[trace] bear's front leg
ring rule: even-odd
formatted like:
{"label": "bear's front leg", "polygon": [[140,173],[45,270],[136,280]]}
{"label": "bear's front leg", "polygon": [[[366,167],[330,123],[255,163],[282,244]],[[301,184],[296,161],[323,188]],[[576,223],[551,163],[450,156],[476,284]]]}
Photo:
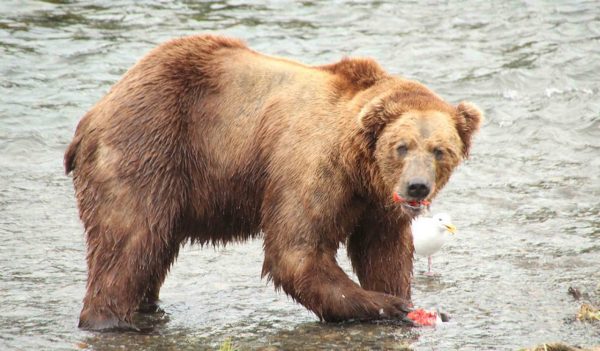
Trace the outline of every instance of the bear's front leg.
{"label": "bear's front leg", "polygon": [[[379,292],[365,290],[349,278],[336,262],[335,255],[337,246],[324,242],[316,242],[310,241],[320,236],[307,235],[294,230],[282,232],[269,229],[265,230],[265,260],[263,268],[263,276],[268,275],[273,281],[277,289],[281,287],[285,292],[314,313],[322,320],[333,322],[352,320],[399,319],[406,320],[406,314],[409,310],[407,301],[399,297]],[[292,237],[283,233],[293,233]]]}
{"label": "bear's front leg", "polygon": [[348,239],[347,248],[354,270],[358,277],[362,287],[369,290],[373,290],[397,296],[410,302],[411,296],[411,280],[413,268],[413,245],[409,218],[402,218],[393,213],[374,213],[377,211],[369,211],[365,215],[352,235]]}

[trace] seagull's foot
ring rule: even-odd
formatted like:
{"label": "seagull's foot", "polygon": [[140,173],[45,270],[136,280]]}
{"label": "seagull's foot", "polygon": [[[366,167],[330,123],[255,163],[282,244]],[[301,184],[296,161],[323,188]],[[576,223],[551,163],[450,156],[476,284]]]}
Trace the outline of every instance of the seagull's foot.
{"label": "seagull's foot", "polygon": [[439,274],[435,272],[429,271],[422,273],[426,276],[431,277],[438,276]]}
{"label": "seagull's foot", "polygon": [[427,276],[433,277],[433,276],[437,275],[436,273],[432,272],[432,256],[428,256],[428,271],[424,274]]}

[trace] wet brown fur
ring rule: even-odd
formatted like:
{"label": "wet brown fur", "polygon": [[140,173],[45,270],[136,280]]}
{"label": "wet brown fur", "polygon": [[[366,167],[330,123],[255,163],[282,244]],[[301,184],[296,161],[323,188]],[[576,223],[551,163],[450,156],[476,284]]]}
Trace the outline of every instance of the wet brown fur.
{"label": "wet brown fur", "polygon": [[[409,302],[413,247],[410,232],[411,214],[391,202],[391,193],[403,186],[403,172],[429,173],[436,186],[430,198],[445,184],[453,168],[468,154],[473,132],[480,126],[481,114],[472,104],[462,103],[456,108],[446,103],[423,85],[387,74],[371,59],[345,59],[336,64],[314,67],[253,52],[238,40],[208,35],[200,35],[173,40],[154,49],[125,74],[123,78],[83,117],[65,154],[65,170],[72,173],[77,200],[88,243],[88,284],[79,326],[92,329],[130,327],[134,311],[157,302],[161,284],[184,242],[222,244],[256,236],[263,231],[265,257],[262,275],[326,321],[402,317]],[[344,241],[361,285],[352,281],[336,263],[335,253]],[[410,152],[401,159],[394,152],[399,139],[412,141]],[[440,162],[431,158],[432,147],[444,147],[448,157]]]}

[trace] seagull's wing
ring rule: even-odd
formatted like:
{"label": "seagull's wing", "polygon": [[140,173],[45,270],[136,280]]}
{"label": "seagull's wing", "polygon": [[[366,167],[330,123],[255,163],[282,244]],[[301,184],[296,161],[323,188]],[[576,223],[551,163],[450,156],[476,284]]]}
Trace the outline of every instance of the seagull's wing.
{"label": "seagull's wing", "polygon": [[413,221],[411,228],[413,233],[413,241],[416,254],[425,256],[429,256],[438,251],[444,245],[444,237],[440,233],[436,221],[431,218],[420,217]]}

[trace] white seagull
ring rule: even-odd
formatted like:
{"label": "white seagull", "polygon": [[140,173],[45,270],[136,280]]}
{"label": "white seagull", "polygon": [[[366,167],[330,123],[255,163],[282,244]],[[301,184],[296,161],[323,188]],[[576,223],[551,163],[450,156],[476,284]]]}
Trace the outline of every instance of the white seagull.
{"label": "white seagull", "polygon": [[455,226],[452,224],[450,215],[445,213],[441,213],[431,217],[418,217],[413,220],[411,227],[415,252],[418,255],[428,257],[428,270],[425,274],[430,276],[435,274],[431,271],[432,263],[432,258],[431,256],[441,248],[449,234],[454,234],[457,230]]}

